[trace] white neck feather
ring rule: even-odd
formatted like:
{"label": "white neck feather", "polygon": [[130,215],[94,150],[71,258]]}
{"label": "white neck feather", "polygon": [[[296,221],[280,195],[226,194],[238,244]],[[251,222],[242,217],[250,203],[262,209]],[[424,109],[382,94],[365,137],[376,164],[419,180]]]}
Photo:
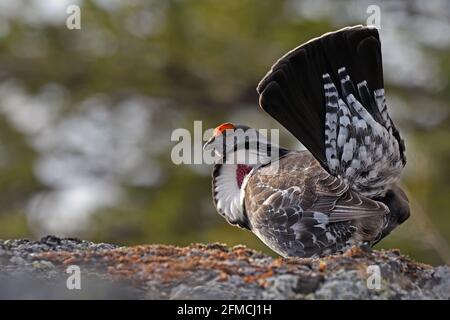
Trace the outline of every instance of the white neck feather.
{"label": "white neck feather", "polygon": [[[213,182],[214,196],[214,201],[218,211],[229,223],[243,226],[248,224],[247,218],[244,211],[245,186],[254,169],[264,164],[268,163],[274,158],[278,158],[278,155],[273,155],[270,157],[265,153],[259,153],[255,150],[240,149],[229,153],[228,152],[225,163],[217,167],[219,171],[215,173]],[[243,179],[241,186],[238,185],[237,174],[238,164],[244,164],[253,168]]]}
{"label": "white neck feather", "polygon": [[239,188],[236,177],[237,164],[225,164],[220,167],[220,171],[214,180],[214,189],[216,206],[220,214],[224,216],[230,223],[243,219],[243,207],[240,202],[240,198],[241,188]]}

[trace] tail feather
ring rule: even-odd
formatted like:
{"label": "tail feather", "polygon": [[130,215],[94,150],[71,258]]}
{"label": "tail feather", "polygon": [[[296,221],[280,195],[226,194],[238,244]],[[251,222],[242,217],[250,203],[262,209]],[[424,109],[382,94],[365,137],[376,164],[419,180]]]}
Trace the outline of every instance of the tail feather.
{"label": "tail feather", "polygon": [[315,157],[329,173],[343,176],[351,184],[356,184],[357,190],[371,196],[383,194],[386,190],[386,186],[395,182],[405,162],[403,141],[388,114],[384,96],[381,48],[378,32],[375,28],[356,26],[346,28],[309,41],[286,54],[274,65],[258,86],[261,107],[291,132]]}

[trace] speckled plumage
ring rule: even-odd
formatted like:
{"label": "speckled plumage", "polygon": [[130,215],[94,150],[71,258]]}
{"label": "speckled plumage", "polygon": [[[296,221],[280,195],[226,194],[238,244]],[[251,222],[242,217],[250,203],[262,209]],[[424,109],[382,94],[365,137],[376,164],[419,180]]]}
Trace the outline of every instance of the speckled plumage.
{"label": "speckled plumage", "polygon": [[388,114],[383,90],[374,90],[375,100],[370,93],[366,81],[357,84],[358,91],[362,101],[370,105],[376,104],[379,111],[379,122],[370,114],[361,102],[356,99],[352,82],[344,66],[338,70],[341,86],[342,96],[339,96],[337,89],[328,73],[323,75],[326,106],[325,135],[325,151],[327,163],[330,172],[335,175],[343,177],[346,183],[363,195],[371,197],[384,196],[387,189],[399,179],[404,165],[405,158],[399,147],[399,142],[393,134],[391,121]]}
{"label": "speckled plumage", "polygon": [[273,250],[284,256],[309,256],[335,252],[356,241],[372,241],[370,235],[381,232],[384,217],[390,210],[383,204],[360,195],[354,191],[341,179],[328,173],[320,165],[308,151],[290,152],[276,164],[272,163],[258,169],[250,176],[245,191],[245,207],[252,230]]}

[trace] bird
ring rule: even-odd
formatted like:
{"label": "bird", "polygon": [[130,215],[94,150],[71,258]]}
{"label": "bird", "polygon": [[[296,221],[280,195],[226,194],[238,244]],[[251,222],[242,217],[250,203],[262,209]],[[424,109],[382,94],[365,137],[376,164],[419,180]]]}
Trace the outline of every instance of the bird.
{"label": "bird", "polygon": [[377,28],[358,25],[330,32],[309,41],[288,52],[275,63],[257,86],[260,107],[293,135],[307,149],[291,151],[272,142],[257,130],[245,125],[226,122],[216,127],[211,137],[204,145],[204,152],[211,152],[216,158],[212,174],[212,197],[217,211],[232,225],[252,231],[269,249],[284,257],[319,257],[342,252],[351,246],[359,244],[372,247],[410,217],[409,199],[399,183],[401,173],[406,164],[405,144],[388,112],[384,88],[380,37]]}

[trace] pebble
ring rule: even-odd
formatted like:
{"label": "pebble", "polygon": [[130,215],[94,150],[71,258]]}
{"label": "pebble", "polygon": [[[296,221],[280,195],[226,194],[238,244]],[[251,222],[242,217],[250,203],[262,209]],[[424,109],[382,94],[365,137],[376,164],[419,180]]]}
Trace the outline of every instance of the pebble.
{"label": "pebble", "polygon": [[14,256],[10,258],[10,262],[13,264],[22,265],[26,264],[26,260],[18,256]]}

